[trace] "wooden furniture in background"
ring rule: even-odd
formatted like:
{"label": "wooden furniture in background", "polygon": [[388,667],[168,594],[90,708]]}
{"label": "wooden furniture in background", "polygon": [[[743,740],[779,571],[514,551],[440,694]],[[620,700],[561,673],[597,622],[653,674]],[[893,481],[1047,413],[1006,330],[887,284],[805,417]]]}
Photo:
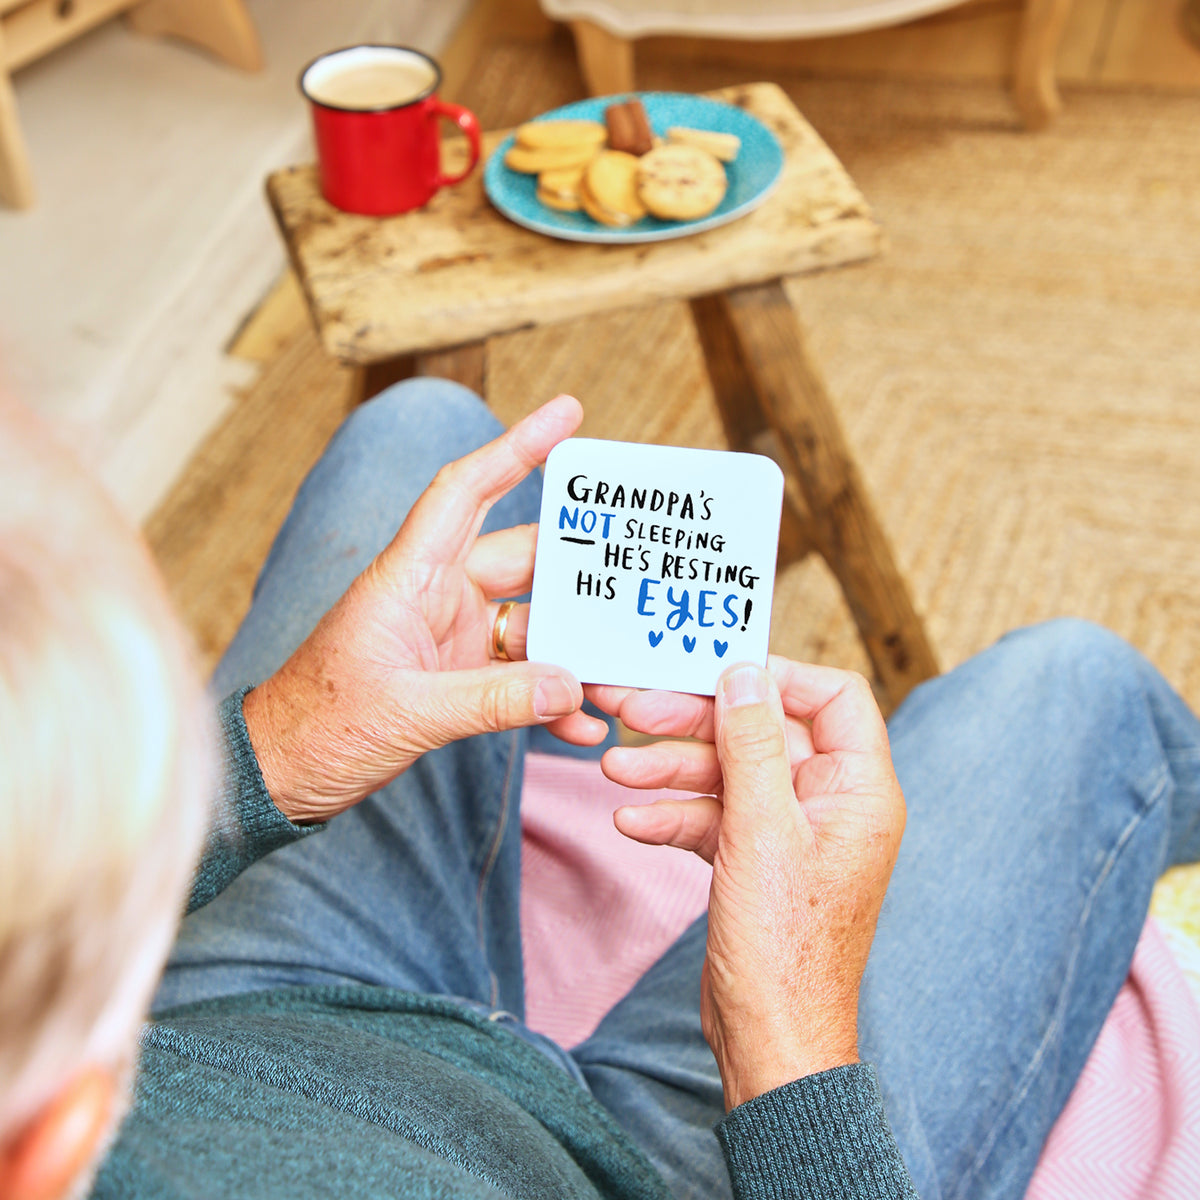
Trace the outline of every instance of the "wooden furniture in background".
{"label": "wooden furniture in background", "polygon": [[[572,31],[585,84],[594,96],[635,90],[634,42],[650,35],[677,34],[734,39],[798,39],[836,35],[895,25],[962,4],[963,0],[765,0],[657,1],[648,7],[639,0],[540,0],[543,10],[554,19],[564,21]],[[1024,124],[1031,129],[1044,128],[1061,108],[1055,80],[1055,56],[1073,0],[1024,0],[1022,22],[1013,60],[1013,97]]]}
{"label": "wooden furniture in background", "polygon": [[[816,548],[838,579],[889,704],[896,705],[913,686],[937,672],[936,660],[845,439],[833,405],[782,286],[784,277],[870,258],[880,250],[881,231],[845,169],[777,86],[753,84],[712,93],[760,117],[779,137],[785,152],[784,175],[762,207],[726,227],[680,240],[633,246],[574,244],[543,237],[506,221],[486,200],[479,172],[461,186],[441,192],[425,209],[383,220],[340,213],[322,200],[313,166],[289,168],[269,176],[268,195],[323,343],[331,355],[359,368],[360,398],[413,372],[445,374],[486,391],[486,338],[523,327],[545,325],[666,299],[690,300],[729,444],[776,456],[788,477],[780,567]],[[484,139],[489,152],[506,135],[501,131]]]}
{"label": "wooden furniture in background", "polygon": [[255,28],[242,0],[0,0],[0,201],[19,209],[31,206],[35,198],[28,153],[19,123],[11,74],[113,16],[124,12],[131,27],[141,33],[181,38],[206,49],[235,66],[254,71],[262,66],[262,55]]}

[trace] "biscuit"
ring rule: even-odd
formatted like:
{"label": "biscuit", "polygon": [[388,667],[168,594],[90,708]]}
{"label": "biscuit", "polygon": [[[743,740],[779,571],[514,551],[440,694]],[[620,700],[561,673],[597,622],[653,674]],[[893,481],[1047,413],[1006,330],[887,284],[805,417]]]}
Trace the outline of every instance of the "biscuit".
{"label": "biscuit", "polygon": [[692,220],[707,215],[717,208],[726,193],[727,181],[722,163],[709,153],[694,146],[668,145],[653,150],[637,161],[637,195],[647,210],[662,220]]}
{"label": "biscuit", "polygon": [[516,130],[515,139],[517,144],[530,150],[543,150],[589,145],[596,151],[602,146],[607,136],[605,126],[593,121],[579,120],[547,120],[525,123]]}
{"label": "biscuit", "polygon": [[694,129],[686,127],[670,127],[667,132],[667,143],[672,144],[693,145],[708,152],[723,162],[731,162],[735,160],[740,150],[740,138],[733,134],[715,131]]}
{"label": "biscuit", "polygon": [[559,147],[532,149],[515,143],[506,153],[503,160],[506,166],[519,173],[539,175],[546,171],[559,170],[575,167],[582,168],[597,154],[597,146],[585,143]]}
{"label": "biscuit", "polygon": [[551,193],[545,192],[539,188],[535,194],[536,200],[545,207],[564,212],[576,212],[581,210],[582,206],[581,198],[577,195],[573,198],[565,197]]}
{"label": "biscuit", "polygon": [[609,149],[630,153],[636,156],[643,155],[654,147],[654,135],[644,108],[640,100],[633,98],[627,101],[607,106],[605,113]]}
{"label": "biscuit", "polygon": [[638,195],[637,182],[639,159],[625,152],[608,150],[600,153],[586,167],[580,187],[580,198],[585,211],[596,220],[608,225],[623,226],[631,224],[645,216],[646,210]]}
{"label": "biscuit", "polygon": [[583,168],[570,168],[563,170],[547,171],[539,175],[536,197],[543,205],[562,211],[577,211],[581,208],[580,185],[583,174]]}

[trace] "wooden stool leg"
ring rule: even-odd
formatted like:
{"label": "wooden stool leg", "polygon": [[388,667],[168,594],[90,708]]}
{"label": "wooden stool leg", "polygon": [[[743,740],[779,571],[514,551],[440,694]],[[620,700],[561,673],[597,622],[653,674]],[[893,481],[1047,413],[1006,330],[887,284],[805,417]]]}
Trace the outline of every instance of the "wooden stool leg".
{"label": "wooden stool leg", "polygon": [[[16,208],[29,208],[34,202],[33,181],[25,142],[19,122],[15,96],[8,72],[0,66],[0,201]],[[0,26],[0,64],[4,61],[4,33]]]}
{"label": "wooden stool leg", "polygon": [[577,20],[570,22],[580,68],[589,94],[595,96],[634,91],[634,55],[633,44],[588,21]]}
{"label": "wooden stool leg", "polygon": [[840,583],[876,673],[893,708],[914,686],[938,673],[937,662],[847,445],[823,378],[812,359],[781,281],[731,291],[721,298],[764,417],[779,438],[790,471],[804,493],[819,548]]}
{"label": "wooden stool leg", "polygon": [[1061,106],[1055,78],[1056,52],[1070,12],[1072,0],[1026,0],[1018,39],[1013,86],[1015,103],[1026,127],[1031,130],[1043,129],[1060,112]]}
{"label": "wooden stool leg", "polygon": [[260,70],[264,60],[255,26],[242,0],[147,0],[127,13],[127,19],[131,27],[141,34],[176,37],[200,46],[234,66],[250,71]]}
{"label": "wooden stool leg", "polygon": [[758,401],[753,380],[746,365],[736,333],[729,319],[723,298],[720,294],[693,298],[691,310],[729,448],[735,451],[763,453],[775,459],[785,471],[785,501],[782,514],[777,565],[778,569],[802,559],[816,547],[811,518],[805,501],[794,480],[794,473],[787,470],[778,439],[768,425]]}
{"label": "wooden stool leg", "polygon": [[380,362],[358,366],[352,383],[351,404],[356,405],[373,397],[395,383],[414,376],[442,377],[461,383],[486,399],[486,341],[479,341],[448,349],[419,355],[407,355]]}

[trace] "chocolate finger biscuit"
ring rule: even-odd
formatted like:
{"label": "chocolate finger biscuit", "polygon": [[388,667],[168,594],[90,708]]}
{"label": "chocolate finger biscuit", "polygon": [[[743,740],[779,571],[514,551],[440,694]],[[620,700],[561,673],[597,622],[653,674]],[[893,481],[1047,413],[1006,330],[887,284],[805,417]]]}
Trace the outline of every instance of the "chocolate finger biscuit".
{"label": "chocolate finger biscuit", "polygon": [[611,105],[605,110],[605,122],[607,127],[609,148],[639,156],[648,152],[654,147],[654,135],[644,108],[640,100],[634,98],[624,102]]}

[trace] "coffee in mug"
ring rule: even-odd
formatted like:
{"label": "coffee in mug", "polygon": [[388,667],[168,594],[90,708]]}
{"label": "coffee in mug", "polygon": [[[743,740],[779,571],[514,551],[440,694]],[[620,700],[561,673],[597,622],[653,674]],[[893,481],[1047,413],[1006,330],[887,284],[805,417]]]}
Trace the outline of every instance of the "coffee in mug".
{"label": "coffee in mug", "polygon": [[[436,98],[442,73],[434,60],[419,50],[401,46],[361,45],[325,54],[304,68],[299,87],[311,103],[322,193],[329,202],[346,211],[376,215],[401,213],[425,204],[440,187],[459,182],[471,172],[480,156],[480,132],[477,118],[467,110]],[[465,171],[451,178],[441,174],[439,119],[450,118],[468,135],[472,157]]]}

